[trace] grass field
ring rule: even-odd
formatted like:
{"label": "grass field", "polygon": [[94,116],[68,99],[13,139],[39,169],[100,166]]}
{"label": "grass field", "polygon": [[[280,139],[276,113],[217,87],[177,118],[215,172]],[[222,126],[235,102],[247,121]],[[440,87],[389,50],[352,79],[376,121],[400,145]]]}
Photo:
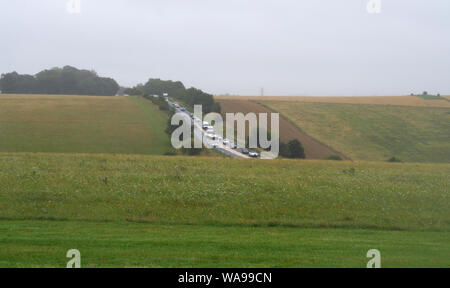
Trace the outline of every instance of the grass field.
{"label": "grass field", "polygon": [[291,120],[309,135],[343,153],[353,159],[362,160],[385,161],[389,158],[394,156],[408,162],[450,162],[450,109],[445,107],[413,107],[409,106],[350,104],[291,102],[283,101],[266,101],[262,103],[283,114]]}
{"label": "grass field", "polygon": [[140,223],[124,223],[114,222],[100,223],[73,221],[0,221],[0,267],[65,267],[68,260],[65,256],[67,251],[76,248],[81,252],[81,267],[217,267],[221,268],[248,267],[364,267],[369,259],[365,257],[368,250],[375,248],[381,251],[382,267],[450,267],[449,232],[386,231],[364,230],[360,229],[261,227],[189,225],[171,225]]}
{"label": "grass field", "polygon": [[360,162],[302,161],[282,160],[264,161],[258,160],[222,159],[220,165],[212,158],[119,155],[97,155],[2,153],[0,159],[0,267],[64,266],[66,251],[72,247],[81,250],[85,266],[182,267],[256,267],[363,267],[367,261],[365,254],[370,247],[380,249],[385,260],[385,267],[415,267],[430,266],[449,267],[450,246],[448,241],[450,234],[450,164],[399,164]]}
{"label": "grass field", "polygon": [[0,94],[0,152],[55,152],[143,154],[163,154],[170,145],[168,137],[164,132],[166,125],[167,117],[148,101],[141,98],[131,97],[58,96],[44,95],[10,95]]}

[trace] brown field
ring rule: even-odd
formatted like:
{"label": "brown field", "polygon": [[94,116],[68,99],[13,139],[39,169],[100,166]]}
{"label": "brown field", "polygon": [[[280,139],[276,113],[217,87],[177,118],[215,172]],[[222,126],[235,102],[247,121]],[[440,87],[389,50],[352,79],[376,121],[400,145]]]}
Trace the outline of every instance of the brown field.
{"label": "brown field", "polygon": [[[349,158],[307,135],[285,118],[280,117],[280,140],[284,142],[294,139],[298,139],[304,146],[306,157],[308,159],[323,159],[331,155],[339,155],[344,159],[349,159]],[[240,112],[245,114],[250,112],[257,113],[271,113],[273,111],[255,102],[244,100],[227,100],[219,99],[222,109],[222,113],[225,118],[225,113],[238,113]],[[271,129],[269,120],[269,129]]]}
{"label": "brown field", "polygon": [[[386,105],[404,106],[427,107],[450,107],[450,102],[445,100],[428,100],[413,96],[378,96],[356,97],[322,97],[300,96],[228,96],[216,96],[215,99],[220,100],[241,100],[264,101],[285,101],[304,102],[327,103],[354,104],[363,104]],[[450,96],[442,96],[448,99],[450,99]]]}

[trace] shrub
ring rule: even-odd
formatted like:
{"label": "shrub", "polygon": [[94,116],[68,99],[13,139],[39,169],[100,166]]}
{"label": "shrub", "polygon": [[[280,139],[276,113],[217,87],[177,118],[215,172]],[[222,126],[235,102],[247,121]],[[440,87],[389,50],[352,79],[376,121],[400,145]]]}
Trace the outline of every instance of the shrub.
{"label": "shrub", "polygon": [[325,158],[327,160],[331,160],[340,161],[343,159],[338,155],[330,155]]}
{"label": "shrub", "polygon": [[388,162],[398,162],[396,163],[401,162],[403,162],[401,160],[395,157],[390,157],[392,158],[388,159]]}
{"label": "shrub", "polygon": [[290,140],[287,144],[283,142],[280,142],[279,151],[279,155],[286,158],[305,159],[305,156],[304,149],[300,141],[296,139]]}

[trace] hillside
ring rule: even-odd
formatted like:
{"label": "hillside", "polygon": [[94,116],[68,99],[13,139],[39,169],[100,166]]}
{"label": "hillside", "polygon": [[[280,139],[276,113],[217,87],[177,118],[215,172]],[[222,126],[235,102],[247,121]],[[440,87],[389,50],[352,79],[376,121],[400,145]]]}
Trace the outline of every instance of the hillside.
{"label": "hillside", "polygon": [[[344,159],[348,158],[343,154],[336,151],[324,144],[304,133],[297,127],[287,119],[281,116],[279,120],[280,136],[280,140],[286,143],[294,139],[298,139],[302,144],[305,150],[306,159],[324,159],[331,155],[338,155]],[[269,116],[273,111],[253,101],[244,100],[222,99],[216,100],[220,103],[222,115],[225,119],[227,113],[242,113],[246,114],[251,112],[256,113],[267,113]],[[268,123],[268,129],[271,130],[270,117]]]}
{"label": "hillside", "polygon": [[66,249],[75,247],[82,251],[84,267],[365,267],[367,250],[375,247],[383,251],[383,267],[410,267],[433,266],[448,267],[450,251],[448,240],[450,229],[448,184],[450,172],[449,164],[395,164],[383,163],[277,160],[269,161],[222,159],[219,166],[216,159],[206,158],[123,155],[102,155],[19,153],[0,153],[0,266],[5,267],[64,267]]}
{"label": "hillside", "polygon": [[309,135],[341,152],[355,160],[385,161],[389,158],[395,157],[408,162],[450,162],[450,108],[430,107],[420,107],[385,105],[349,104],[321,103],[295,103],[278,101],[274,102],[269,101],[263,103],[286,116]]}
{"label": "hillside", "polygon": [[0,94],[0,132],[2,136],[0,142],[0,152],[53,152],[102,153],[163,154],[171,143],[164,131],[168,117],[148,101],[137,97],[120,97],[41,95],[22,95]]}
{"label": "hillside", "polygon": [[252,102],[256,105],[278,112],[296,126],[299,131],[319,143],[338,151],[354,160],[386,161],[388,158],[395,157],[408,162],[450,162],[450,102],[445,100],[429,100],[414,96],[401,96],[399,97],[217,97],[218,101],[229,101]]}

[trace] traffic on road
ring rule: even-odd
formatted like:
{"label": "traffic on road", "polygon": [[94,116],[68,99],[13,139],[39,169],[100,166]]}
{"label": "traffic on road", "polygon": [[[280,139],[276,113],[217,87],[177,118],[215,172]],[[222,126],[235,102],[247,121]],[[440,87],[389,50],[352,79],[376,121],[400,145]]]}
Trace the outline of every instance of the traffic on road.
{"label": "traffic on road", "polygon": [[216,150],[228,156],[236,158],[260,158],[260,155],[257,151],[249,150],[245,148],[238,148],[236,143],[226,138],[224,138],[220,135],[218,135],[211,124],[198,118],[186,109],[176,102],[171,102],[167,97],[166,100],[170,106],[174,109],[176,113],[180,113],[185,115],[190,118],[192,125],[198,129],[194,129],[194,135],[204,143],[206,147],[211,147]]}

